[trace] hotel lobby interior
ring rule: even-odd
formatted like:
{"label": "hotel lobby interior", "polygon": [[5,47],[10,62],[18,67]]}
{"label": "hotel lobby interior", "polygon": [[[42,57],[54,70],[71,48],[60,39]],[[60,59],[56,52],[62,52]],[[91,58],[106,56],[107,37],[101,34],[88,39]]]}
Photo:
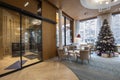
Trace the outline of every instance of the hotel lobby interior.
{"label": "hotel lobby interior", "polygon": [[120,0],[0,0],[0,80],[40,80],[120,80],[120,37]]}

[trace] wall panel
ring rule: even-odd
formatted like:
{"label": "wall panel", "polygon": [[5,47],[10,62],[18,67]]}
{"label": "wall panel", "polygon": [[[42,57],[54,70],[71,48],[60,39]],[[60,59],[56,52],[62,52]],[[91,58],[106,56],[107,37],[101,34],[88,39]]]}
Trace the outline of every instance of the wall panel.
{"label": "wall panel", "polygon": [[43,0],[42,3],[42,16],[51,20],[56,21],[56,8],[49,4],[47,1]]}
{"label": "wall panel", "polygon": [[[51,58],[56,56],[56,24],[52,24],[47,22],[43,22],[42,24],[42,28],[43,34],[42,35],[43,39],[42,37],[43,41],[43,58],[44,60],[47,59]],[[56,21],[56,8],[55,8],[48,3],[49,2],[43,1],[42,4],[42,16],[46,18],[50,19],[54,21]]]}
{"label": "wall panel", "polygon": [[[1,1],[6,3],[17,7],[27,11],[31,12],[35,14],[37,14],[37,5],[38,7],[37,3],[38,4],[37,0],[0,0]],[[26,7],[24,7],[24,4],[27,2],[29,2],[29,5]]]}
{"label": "wall panel", "polygon": [[[3,12],[2,14],[2,9],[0,9],[0,42],[3,42],[2,37],[3,33],[2,28],[3,30],[2,23],[2,18],[3,20],[2,16]],[[3,57],[3,46],[4,45],[0,44],[0,59],[4,58]]]}

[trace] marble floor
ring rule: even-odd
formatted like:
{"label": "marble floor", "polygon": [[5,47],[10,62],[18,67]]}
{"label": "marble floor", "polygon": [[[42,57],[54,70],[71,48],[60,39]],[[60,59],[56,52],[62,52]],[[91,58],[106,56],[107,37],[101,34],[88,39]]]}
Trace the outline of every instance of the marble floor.
{"label": "marble floor", "polygon": [[49,61],[45,61],[29,67],[24,69],[8,75],[0,78],[0,80],[9,80],[7,79],[12,80],[17,80],[15,79],[20,80],[79,80],[77,76],[68,68],[63,64],[62,63],[58,61],[48,60]]}
{"label": "marble floor", "polygon": [[[1,61],[0,59],[0,74],[6,73],[12,71],[16,69],[6,69],[7,67],[11,65],[17,61],[20,61],[20,57],[12,57],[11,55],[7,55],[9,56],[5,56]],[[35,54],[31,52],[26,52],[26,53],[22,58],[23,60],[27,60],[26,61],[23,65],[24,66],[34,63],[40,61],[38,58],[31,59],[24,57],[24,56],[32,54]]]}

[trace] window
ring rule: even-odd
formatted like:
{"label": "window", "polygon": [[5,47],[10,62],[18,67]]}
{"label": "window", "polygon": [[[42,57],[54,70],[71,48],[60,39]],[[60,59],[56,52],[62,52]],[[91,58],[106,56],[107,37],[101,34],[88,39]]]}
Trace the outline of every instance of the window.
{"label": "window", "polygon": [[71,43],[71,35],[70,32],[71,34],[70,24],[70,20],[66,18],[66,45],[70,45]]}
{"label": "window", "polygon": [[114,37],[115,39],[115,43],[120,44],[120,14],[114,14],[112,17],[112,24],[111,29],[113,32]]}
{"label": "window", "polygon": [[62,45],[65,45],[65,24],[64,26],[65,20],[63,15],[62,18]]}
{"label": "window", "polygon": [[[72,44],[72,27],[71,29],[72,25],[71,27],[72,23],[71,25],[72,20],[67,17],[63,15],[62,18],[62,45],[65,46],[63,45],[68,45]],[[58,23],[59,25],[58,17],[58,13],[56,13],[56,18],[57,16],[56,20],[57,19],[56,34],[56,36],[57,40],[56,38],[57,43],[56,43],[58,47],[59,45],[59,28]]]}
{"label": "window", "polygon": [[79,32],[81,36],[80,41],[80,43],[95,43],[95,42],[97,38],[98,31],[97,24],[97,18],[94,18],[96,19],[92,19],[83,21],[80,22],[80,28]]}

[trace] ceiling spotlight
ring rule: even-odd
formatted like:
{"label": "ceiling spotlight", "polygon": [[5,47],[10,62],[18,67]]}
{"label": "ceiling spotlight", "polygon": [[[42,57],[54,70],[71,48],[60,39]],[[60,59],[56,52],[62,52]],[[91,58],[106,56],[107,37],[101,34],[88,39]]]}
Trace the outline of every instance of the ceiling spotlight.
{"label": "ceiling spotlight", "polygon": [[105,4],[109,4],[109,2],[105,2]]}
{"label": "ceiling spotlight", "polygon": [[119,0],[113,0],[115,2]]}
{"label": "ceiling spotlight", "polygon": [[24,7],[27,7],[29,4],[29,2],[26,2],[24,5]]}
{"label": "ceiling spotlight", "polygon": [[96,3],[98,3],[98,0],[95,0]]}

